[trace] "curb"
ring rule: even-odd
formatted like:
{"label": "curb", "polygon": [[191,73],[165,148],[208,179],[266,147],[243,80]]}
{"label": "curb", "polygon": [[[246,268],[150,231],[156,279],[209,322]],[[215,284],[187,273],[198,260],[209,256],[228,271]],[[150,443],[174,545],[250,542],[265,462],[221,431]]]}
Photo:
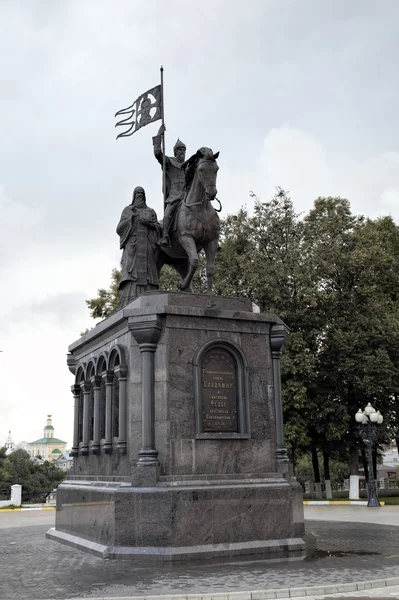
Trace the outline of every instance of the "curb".
{"label": "curb", "polygon": [[[340,500],[333,501],[329,500],[304,500],[303,503],[305,505],[348,505],[367,506],[368,502],[367,500],[363,501],[359,500],[347,500],[349,501],[344,500],[340,501]],[[385,506],[385,502],[380,502],[380,506]]]}
{"label": "curb", "polygon": [[269,590],[264,590],[241,592],[221,593],[185,594],[173,595],[125,596],[109,597],[111,596],[89,597],[78,597],[68,599],[70,600],[268,600],[316,596],[346,592],[354,592],[386,587],[399,586],[399,577],[384,579],[341,584],[310,587],[286,588],[280,588]]}
{"label": "curb", "polygon": [[28,511],[32,511],[51,510],[55,510],[55,507],[50,506],[48,507],[34,507],[30,508],[28,507],[24,507],[11,509],[3,508],[5,509],[0,509],[0,514],[6,512],[10,513]]}

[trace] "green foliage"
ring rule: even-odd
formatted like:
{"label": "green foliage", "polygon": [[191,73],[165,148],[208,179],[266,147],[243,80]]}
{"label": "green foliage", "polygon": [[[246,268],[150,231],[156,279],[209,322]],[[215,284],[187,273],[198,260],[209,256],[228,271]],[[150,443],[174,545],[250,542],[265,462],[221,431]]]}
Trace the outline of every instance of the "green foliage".
{"label": "green foliage", "polygon": [[116,268],[112,270],[111,277],[111,283],[109,289],[98,289],[96,297],[86,301],[86,303],[90,311],[90,316],[95,319],[105,319],[116,311],[119,299],[119,292],[118,288],[121,276],[121,270]]}
{"label": "green foliage", "polygon": [[[295,474],[297,479],[302,485],[304,488],[305,482],[309,481],[314,482],[314,476],[311,458],[308,454],[303,454],[297,461]],[[349,477],[349,472],[347,463],[341,460],[333,459],[330,462],[330,480],[333,486],[345,482],[343,481]],[[319,452],[318,454],[318,459],[320,471],[323,473],[323,458]],[[322,474],[321,480],[324,484],[325,479],[324,475]]]}
{"label": "green foliage", "polygon": [[384,503],[386,505],[399,505],[399,497],[392,496],[388,497],[379,496],[379,501]]}
{"label": "green foliage", "polygon": [[42,464],[37,464],[31,461],[29,455],[26,451],[20,449],[13,452],[6,458],[0,451],[0,486],[5,484],[9,485],[20,484],[22,487],[22,498],[23,502],[28,502],[36,499],[40,501],[44,501],[45,496],[62,482],[66,474],[52,463],[46,461]]}
{"label": "green foliage", "polygon": [[[374,220],[352,214],[348,200],[341,198],[318,198],[307,215],[296,214],[291,198],[279,187],[271,201],[262,202],[251,192],[255,201],[253,215],[244,206],[236,214],[227,216],[222,222],[220,249],[217,258],[214,292],[219,295],[248,297],[259,306],[262,312],[275,313],[283,319],[291,330],[291,342],[282,359],[283,407],[287,448],[294,463],[310,450],[315,457],[321,451],[328,469],[329,458],[341,461],[349,456],[356,470],[360,445],[353,414],[370,400],[385,416],[380,438],[381,444],[399,436],[399,228],[389,216]],[[118,271],[114,270],[110,290],[99,290],[98,297],[87,302],[93,317],[103,318],[115,309],[117,302]],[[160,289],[176,289],[178,277],[171,268],[165,267],[161,276]],[[204,292],[207,284],[203,256],[194,283],[195,291]]]}
{"label": "green foliage", "polygon": [[[328,198],[316,200],[315,207],[306,218],[307,250],[316,272],[316,298],[319,316],[318,330],[321,334],[318,350],[319,387],[326,399],[336,407],[344,408],[349,418],[347,430],[343,440],[349,447],[357,443],[353,413],[370,401],[385,414],[387,424],[393,419],[392,396],[397,390],[398,374],[397,360],[399,315],[397,302],[393,301],[397,294],[398,285],[397,272],[399,265],[397,248],[399,241],[398,228],[389,217],[374,221],[351,215],[348,201]],[[392,238],[387,245],[387,233]]]}

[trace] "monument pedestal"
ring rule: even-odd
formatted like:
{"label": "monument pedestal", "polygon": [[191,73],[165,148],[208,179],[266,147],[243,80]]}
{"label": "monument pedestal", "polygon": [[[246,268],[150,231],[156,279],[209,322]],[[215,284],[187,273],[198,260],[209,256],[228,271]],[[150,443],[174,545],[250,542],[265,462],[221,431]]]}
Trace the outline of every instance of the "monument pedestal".
{"label": "monument pedestal", "polygon": [[298,555],[305,547],[302,538],[304,527],[301,486],[288,474],[288,463],[283,441],[279,361],[287,338],[286,327],[276,316],[252,312],[252,302],[247,299],[164,292],[147,292],[71,345],[68,363],[75,376],[74,469],[68,480],[59,486],[57,496],[56,527],[48,532],[48,537],[107,558],[149,557],[162,560],[185,559],[240,554]]}

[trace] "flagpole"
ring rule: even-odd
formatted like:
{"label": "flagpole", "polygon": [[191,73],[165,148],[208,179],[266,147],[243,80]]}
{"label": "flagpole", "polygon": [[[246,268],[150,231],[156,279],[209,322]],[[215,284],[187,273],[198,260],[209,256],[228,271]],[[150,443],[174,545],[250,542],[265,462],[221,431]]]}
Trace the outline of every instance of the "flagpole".
{"label": "flagpole", "polygon": [[[162,146],[163,162],[162,166],[163,176],[163,185],[164,207],[164,211],[166,204],[166,155],[165,132],[163,132],[162,137]],[[161,112],[162,126],[165,126],[164,119],[164,93],[163,72],[164,70],[162,64],[160,68],[161,88]]]}

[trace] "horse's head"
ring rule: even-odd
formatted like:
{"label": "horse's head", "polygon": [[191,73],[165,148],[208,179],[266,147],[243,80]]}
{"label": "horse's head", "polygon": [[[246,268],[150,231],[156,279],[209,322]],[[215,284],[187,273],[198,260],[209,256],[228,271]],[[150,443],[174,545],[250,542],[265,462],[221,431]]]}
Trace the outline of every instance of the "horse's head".
{"label": "horse's head", "polygon": [[197,175],[198,179],[204,189],[206,199],[210,201],[216,197],[217,193],[216,183],[217,173],[219,168],[216,161],[220,153],[218,152],[214,154],[210,148],[202,147],[182,166],[186,169],[186,189],[189,190],[193,181],[195,173]]}

